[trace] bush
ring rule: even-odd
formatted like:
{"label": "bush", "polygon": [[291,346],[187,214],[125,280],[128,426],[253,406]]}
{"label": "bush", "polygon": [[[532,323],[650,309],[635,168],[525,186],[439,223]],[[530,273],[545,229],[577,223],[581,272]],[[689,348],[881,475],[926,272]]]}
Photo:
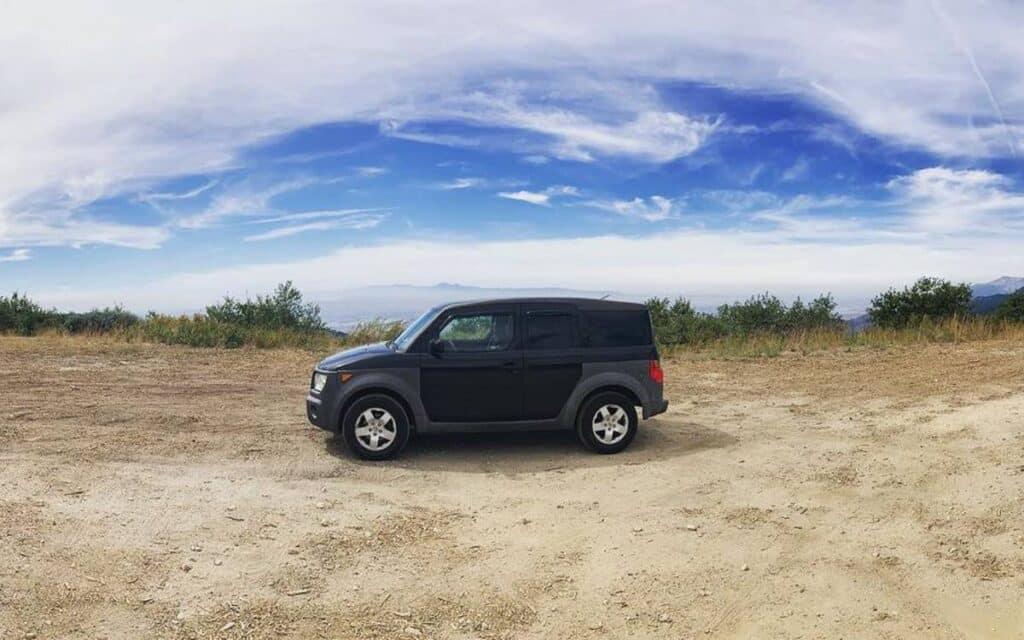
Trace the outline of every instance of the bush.
{"label": "bush", "polygon": [[290,280],[277,286],[272,296],[257,296],[256,300],[238,301],[227,295],[221,304],[206,307],[206,315],[213,321],[245,327],[257,327],[269,329],[290,329],[313,332],[327,330],[320,316],[320,307],[314,304],[303,304],[302,295]]}
{"label": "bush", "polygon": [[653,298],[646,301],[659,342],[666,345],[693,344],[705,344],[726,338],[742,338],[748,336],[769,336],[784,337],[799,331],[822,330],[837,331],[844,328],[845,324],[841,317],[835,313],[836,303],[830,294],[820,296],[807,305],[799,298],[788,306],[776,297],[766,293],[744,301],[720,306],[717,315],[696,312],[687,300],[678,298],[671,302],[666,298]]}
{"label": "bush", "polygon": [[970,305],[972,294],[970,286],[964,283],[954,284],[946,280],[925,277],[920,279],[912,286],[899,291],[891,289],[875,297],[872,301],[868,313],[874,326],[885,328],[901,328],[913,326],[925,321],[935,322],[955,317],[965,317],[970,315]]}
{"label": "bush", "polygon": [[672,301],[667,298],[651,298],[645,303],[649,310],[657,339],[663,344],[669,345],[686,344],[700,344],[714,340],[724,335],[723,325],[715,316],[695,311],[689,301],[679,297]]}
{"label": "bush", "polygon": [[15,292],[9,297],[0,296],[0,333],[14,333],[25,336],[35,335],[41,329],[54,326],[57,321],[57,314],[52,311],[46,311],[26,296]]}
{"label": "bush", "polygon": [[1024,289],[1021,289],[1007,297],[998,308],[995,313],[995,318],[1001,321],[1019,323],[1024,323]]}
{"label": "bush", "polygon": [[796,331],[818,329],[840,329],[845,323],[835,312],[836,304],[831,294],[820,295],[807,305],[799,297],[788,307],[776,297],[767,293],[751,298],[745,302],[719,306],[718,314],[728,335],[752,335],[763,334],[784,336]]}
{"label": "bush", "polygon": [[788,331],[807,331],[820,329],[845,330],[847,324],[836,311],[837,304],[831,294],[825,294],[817,297],[808,304],[804,304],[801,299],[797,298],[787,311],[786,321]]}
{"label": "bush", "polygon": [[125,329],[138,323],[140,319],[134,314],[127,311],[120,307],[97,309],[82,313],[73,312],[60,314],[59,328],[70,334],[89,333],[107,333],[112,331]]}

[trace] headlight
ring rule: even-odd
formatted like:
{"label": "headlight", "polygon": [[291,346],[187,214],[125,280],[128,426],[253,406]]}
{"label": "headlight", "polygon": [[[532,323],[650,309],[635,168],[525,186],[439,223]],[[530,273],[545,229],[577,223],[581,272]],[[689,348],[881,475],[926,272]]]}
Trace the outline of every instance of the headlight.
{"label": "headlight", "polygon": [[312,386],[313,389],[318,392],[322,391],[326,384],[327,380],[327,374],[318,372],[316,372],[313,377]]}

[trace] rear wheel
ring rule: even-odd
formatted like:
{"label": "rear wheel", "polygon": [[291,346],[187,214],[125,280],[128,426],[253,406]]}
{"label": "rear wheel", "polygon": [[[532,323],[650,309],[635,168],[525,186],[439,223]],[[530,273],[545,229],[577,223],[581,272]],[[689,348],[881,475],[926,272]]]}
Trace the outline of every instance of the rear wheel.
{"label": "rear wheel", "polygon": [[616,453],[626,448],[637,434],[638,419],[632,400],[619,392],[603,392],[595,395],[584,403],[577,420],[577,433],[583,443],[598,453],[607,454]]}
{"label": "rear wheel", "polygon": [[342,434],[347,445],[354,454],[363,459],[380,460],[394,457],[404,448],[409,436],[409,421],[403,407],[395,400],[389,396],[381,394],[371,394],[358,399],[348,409],[343,419]]}

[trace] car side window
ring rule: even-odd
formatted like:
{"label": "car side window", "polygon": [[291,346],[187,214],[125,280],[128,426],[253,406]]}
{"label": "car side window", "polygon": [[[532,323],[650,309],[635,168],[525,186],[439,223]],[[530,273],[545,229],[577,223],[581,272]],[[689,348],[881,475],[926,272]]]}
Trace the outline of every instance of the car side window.
{"label": "car side window", "polygon": [[618,347],[645,346],[652,343],[649,316],[645,310],[636,311],[589,311],[583,314],[586,328],[586,344],[590,347]]}
{"label": "car side window", "polygon": [[512,313],[490,313],[454,316],[447,321],[438,334],[438,339],[444,342],[448,350],[460,352],[502,351],[510,348],[514,340],[514,317]]}
{"label": "car side window", "polygon": [[567,313],[528,313],[526,321],[526,348],[532,350],[555,349],[565,349],[574,347],[573,315]]}

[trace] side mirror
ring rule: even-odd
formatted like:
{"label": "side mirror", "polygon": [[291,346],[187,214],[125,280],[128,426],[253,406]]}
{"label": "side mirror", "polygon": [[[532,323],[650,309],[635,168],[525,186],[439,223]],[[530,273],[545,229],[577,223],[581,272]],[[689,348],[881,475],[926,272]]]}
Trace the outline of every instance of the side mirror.
{"label": "side mirror", "polygon": [[429,346],[429,351],[431,355],[438,356],[445,352],[445,348],[444,341],[439,339],[435,339],[430,341]]}

